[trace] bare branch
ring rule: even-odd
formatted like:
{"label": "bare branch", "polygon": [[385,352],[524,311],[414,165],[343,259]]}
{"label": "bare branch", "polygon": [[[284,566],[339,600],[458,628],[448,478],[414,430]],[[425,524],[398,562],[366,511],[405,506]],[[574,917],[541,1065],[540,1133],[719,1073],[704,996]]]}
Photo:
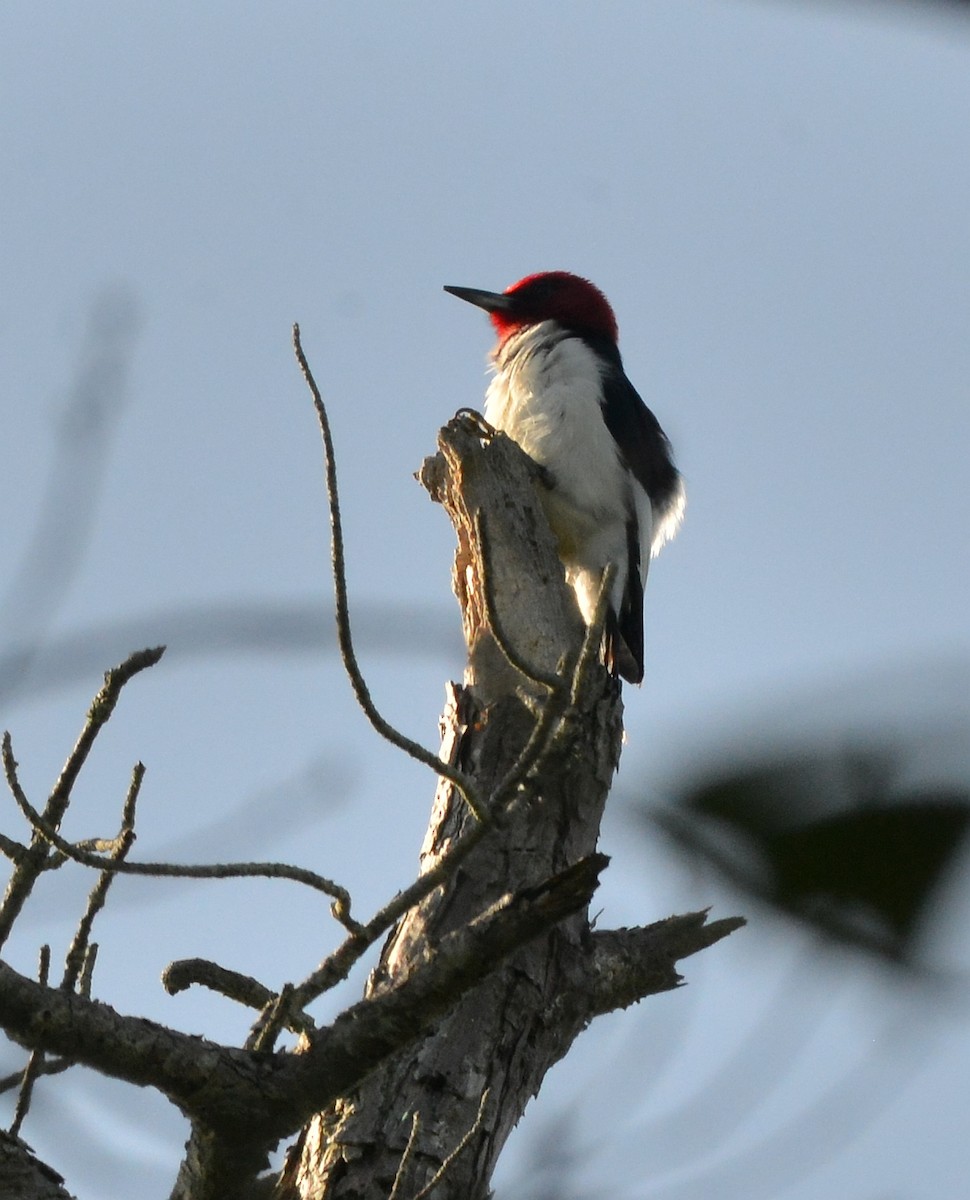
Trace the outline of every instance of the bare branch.
{"label": "bare branch", "polygon": [[413,1114],[410,1133],[397,1170],[392,1188],[387,1200],[399,1200],[405,1177],[405,1171],[414,1151],[420,1126],[420,1113],[416,1109]]}
{"label": "bare branch", "polygon": [[[19,807],[39,837],[71,860],[107,873],[137,875],[161,878],[219,879],[253,877],[286,879],[306,885],[335,899],[331,909],[333,916],[353,934],[362,928],[350,915],[350,895],[346,889],[316,872],[289,864],[260,862],[192,865],[126,861],[93,853],[61,837],[49,823],[32,807],[18,784],[14,793]],[[5,735],[3,746],[4,762],[8,769],[8,778],[16,779],[16,764],[9,753],[9,735]]]}
{"label": "bare branch", "polygon": [[325,1066],[331,1085],[340,1086],[340,1095],[350,1084],[337,1083],[344,1070],[359,1079],[381,1059],[399,1049],[455,1004],[459,998],[492,972],[502,958],[586,906],[609,859],[595,852],[540,884],[505,895],[482,914],[435,944],[434,952],[417,965],[403,982],[356,1004],[314,1035],[309,1051],[295,1058],[311,1073]]}
{"label": "bare branch", "polygon": [[14,864],[18,864],[28,852],[28,848],[5,835],[0,832],[0,852]]}
{"label": "bare branch", "polygon": [[[476,824],[465,830],[461,835],[436,862],[389,902],[367,923],[342,943],[294,992],[295,1001],[301,1008],[346,978],[353,966],[401,917],[454,875],[456,870],[488,833],[500,826],[502,818],[521,798],[518,787],[524,775],[538,759],[538,753],[530,754],[526,760],[524,751],[520,760],[523,770],[512,770],[502,786],[500,800],[503,812],[497,812],[499,805],[489,801],[496,811],[491,825]],[[526,748],[545,739],[545,735],[561,714],[549,702],[539,721]]]}
{"label": "bare branch", "polygon": [[582,993],[585,1020],[625,1007],[647,996],[678,987],[682,978],[674,968],[677,962],[714,944],[746,924],[743,917],[731,917],[707,922],[707,909],[697,912],[673,916],[644,927],[594,932],[591,936],[592,953],[587,961],[587,981]]}
{"label": "bare branch", "polygon": [[582,646],[572,677],[572,684],[570,692],[570,702],[574,709],[578,704],[583,687],[587,681],[602,642],[609,603],[610,592],[616,575],[617,567],[615,563],[609,563],[604,571],[600,584],[593,620],[586,630]]}
{"label": "bare branch", "polygon": [[539,774],[544,759],[560,730],[564,728],[570,715],[575,715],[583,686],[596,659],[596,651],[601,641],[610,586],[616,567],[610,566],[604,574],[593,622],[586,630],[581,648],[574,665],[569,673],[570,681],[569,688],[558,687],[544,704],[525,746],[503,780],[499,784],[489,802],[493,811],[501,811],[524,783],[529,775]]}
{"label": "bare branch", "polygon": [[54,787],[50,802],[55,811],[45,811],[45,820],[56,827],[69,802],[71,790],[100,731],[110,718],[123,688],[135,675],[159,662],[165,651],[164,645],[135,652],[120,665],[105,672],[103,686],[92,703],[86,724]]}
{"label": "bare branch", "polygon": [[[155,1087],[187,1113],[212,1110],[213,1120],[228,1120],[240,1111],[253,1113],[253,1123],[268,1111],[278,1113],[287,1107],[286,1087],[276,1084],[277,1075],[266,1062],[242,1050],[219,1045],[139,1017],[121,1015],[106,1004],[44,986],[18,973],[7,963],[0,961],[0,1023],[12,1039],[31,1049],[41,1049],[136,1085]],[[298,1125],[298,1114],[290,1113]]]}
{"label": "bare branch", "polygon": [[467,830],[449,849],[432,868],[422,874],[408,887],[398,894],[355,934],[347,939],[304,981],[295,988],[295,1001],[301,1008],[346,978],[353,966],[402,916],[449,878],[492,826],[477,824]]}
{"label": "bare branch", "polygon": [[[75,1064],[68,1059],[60,1058],[56,1059],[44,1058],[37,1072],[38,1076],[48,1076],[63,1073]],[[21,1086],[27,1067],[25,1067],[0,1078],[0,1095],[5,1093]]]}
{"label": "bare branch", "polygon": [[300,1127],[307,1118],[353,1086],[388,1055],[406,1046],[493,970],[501,959],[585,906],[608,859],[595,853],[541,884],[505,896],[468,925],[443,938],[432,956],[418,966],[406,981],[342,1013],[330,1027],[316,1031],[305,1054],[259,1054],[220,1045],[170,1029],[141,1018],[120,1015],[107,1005],[37,984],[0,961],[0,1023],[20,1044],[63,1056],[133,1084],[154,1086],[194,1119],[219,1134],[271,1144]]}
{"label": "bare branch", "polygon": [[[105,673],[103,686],[93,701],[84,727],[46,803],[42,819],[44,825],[56,831],[69,805],[74,783],[100,731],[109,719],[125,684],[137,673],[157,663],[164,652],[164,646],[135,652],[121,664]],[[49,864],[48,839],[35,828],[30,847],[16,862],[0,908],[0,947],[5,942],[39,875]],[[8,785],[22,810],[27,801],[16,775],[17,765],[12,753],[8,732],[3,739],[3,760]]]}
{"label": "bare branch", "polygon": [[479,509],[474,516],[476,538],[481,549],[483,561],[482,580],[482,590],[487,620],[497,644],[510,666],[531,681],[553,693],[563,688],[562,677],[550,674],[527,662],[519,655],[504,627],[495,599],[489,563],[489,554],[485,513]]}
{"label": "bare branch", "polygon": [[[162,973],[162,983],[167,993],[174,996],[194,985],[204,986],[236,1002],[256,1010],[262,1010],[276,1001],[278,997],[272,990],[253,978],[202,958],[192,958],[173,962]],[[291,1004],[285,1023],[288,1028],[299,1033],[312,1031],[315,1027],[314,1021],[306,1013],[294,1011]]]}
{"label": "bare branch", "polygon": [[[249,1055],[253,1068],[269,1072],[255,1081],[256,1094],[247,1096],[239,1091],[240,1077],[247,1073],[235,1058],[220,1065],[219,1078],[211,1073],[205,1088],[206,1111],[200,1115],[197,1102],[181,1105],[193,1118],[193,1131],[173,1196],[181,1200],[198,1195],[197,1180],[214,1180],[232,1192],[247,1165],[256,1162],[261,1143],[283,1120],[292,1121],[294,1112],[302,1112],[302,1121],[349,1091],[386,1058],[409,1045],[494,970],[505,956],[534,940],[586,904],[607,859],[594,854],[539,885],[506,895],[467,925],[444,937],[403,982],[343,1012],[330,1027],[315,1032],[303,1053]],[[226,1077],[236,1093],[230,1107],[220,1084]]]}
{"label": "bare branch", "polygon": [[[45,1057],[44,1049],[34,1049],[22,1074],[21,1084],[13,1121],[10,1128],[10,1134],[15,1138],[19,1137],[22,1126],[30,1107],[34,1083],[38,1075],[43,1069]],[[48,985],[51,954],[49,944],[41,947],[39,958],[38,977],[40,984],[44,986]]]}
{"label": "bare branch", "polygon": [[482,1094],[476,1119],[453,1150],[445,1159],[430,1181],[415,1195],[414,1200],[424,1200],[442,1181],[459,1156],[469,1144],[473,1138],[482,1128],[487,1104],[490,1094],[490,1088],[485,1088]]}
{"label": "bare branch", "polygon": [[79,995],[85,998],[90,998],[94,969],[96,962],[99,948],[97,943],[89,943],[86,948],[76,989]]}
{"label": "bare branch", "polygon": [[258,1020],[254,1024],[245,1044],[246,1048],[258,1053],[266,1053],[272,1050],[283,1027],[289,1024],[289,1010],[293,999],[294,985],[287,983],[281,989],[265,1006]]}
{"label": "bare branch", "polygon": [[464,774],[445,763],[434,753],[401,733],[387,722],[375,706],[357,660],[352,639],[346,585],[344,548],[337,484],[334,449],[329,420],[322,397],[302,348],[299,325],[293,324],[293,345],[302,374],[312,396],[324,445],[326,480],[331,526],[331,554],[338,640],[342,661],[358,702],[376,732],[386,740],[454,785],[478,819],[484,822],[488,820],[486,809],[473,784]]}
{"label": "bare branch", "polygon": [[[94,956],[89,954],[90,935],[95,918],[104,906],[114,876],[108,869],[101,872],[89,896],[86,908],[66,956],[64,972],[61,986],[63,990],[74,990],[84,971],[87,978],[87,985],[89,989]],[[137,763],[133,769],[132,778],[123,809],[121,829],[110,857],[113,863],[123,862],[135,840],[135,806],[145,772],[144,764]],[[85,967],[90,964],[85,973]]]}

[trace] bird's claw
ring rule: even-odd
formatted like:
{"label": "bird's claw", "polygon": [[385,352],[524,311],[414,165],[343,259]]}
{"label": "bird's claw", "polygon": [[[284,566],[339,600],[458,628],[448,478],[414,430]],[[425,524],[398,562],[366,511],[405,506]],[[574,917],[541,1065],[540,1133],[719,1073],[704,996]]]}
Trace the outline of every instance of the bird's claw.
{"label": "bird's claw", "polygon": [[490,440],[496,436],[498,432],[484,417],[481,413],[474,409],[465,407],[458,410],[455,415],[455,420],[472,426],[479,437],[486,440]]}

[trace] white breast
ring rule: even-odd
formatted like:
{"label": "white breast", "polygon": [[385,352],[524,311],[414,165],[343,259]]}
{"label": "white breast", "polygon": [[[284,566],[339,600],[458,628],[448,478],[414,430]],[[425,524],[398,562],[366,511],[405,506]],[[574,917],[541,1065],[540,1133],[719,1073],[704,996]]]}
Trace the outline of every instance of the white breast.
{"label": "white breast", "polygon": [[628,557],[626,528],[631,515],[637,514],[641,544],[641,576],[646,576],[652,523],[649,499],[622,462],[613,438],[604,422],[600,402],[602,388],[599,359],[582,340],[571,336],[554,322],[546,322],[515,334],[499,348],[494,361],[496,373],[486,395],[485,414],[489,422],[509,435],[535,460],[550,472],[554,487],[541,493],[547,516],[560,544],[560,552],[586,621],[591,620],[603,568],[612,561],[618,568],[612,595],[617,608],[626,586]]}

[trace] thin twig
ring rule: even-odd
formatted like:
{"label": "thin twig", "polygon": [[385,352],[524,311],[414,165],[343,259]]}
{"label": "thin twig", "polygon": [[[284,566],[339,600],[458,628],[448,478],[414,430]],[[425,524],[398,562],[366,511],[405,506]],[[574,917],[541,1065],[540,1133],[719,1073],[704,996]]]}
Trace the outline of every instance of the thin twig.
{"label": "thin twig", "polygon": [[[10,1134],[14,1137],[18,1137],[30,1106],[34,1084],[36,1079],[43,1069],[45,1054],[44,1050],[33,1050],[24,1069],[14,1117],[10,1129]],[[50,946],[45,944],[41,948],[39,957],[38,980],[44,987],[48,985],[50,961]]]}
{"label": "thin twig", "polygon": [[325,471],[331,529],[331,555],[338,643],[343,664],[358,702],[376,732],[386,740],[451,783],[460,793],[479,821],[487,821],[487,810],[472,781],[461,772],[441,760],[436,754],[404,735],[387,722],[376,708],[359,666],[352,640],[346,585],[344,549],[335,464],[335,454],[329,420],[322,397],[302,348],[299,325],[293,324],[293,344],[298,363],[313,400],[324,445]]}
{"label": "thin twig", "polygon": [[486,617],[497,645],[509,664],[517,671],[533,682],[554,693],[564,685],[562,679],[539,669],[528,662],[519,655],[505,629],[496,604],[491,580],[489,547],[487,539],[485,514],[480,510],[474,516],[475,532],[483,563],[480,575]]}
{"label": "thin twig", "polygon": [[602,583],[593,623],[586,629],[583,642],[573,667],[565,670],[570,682],[568,690],[560,686],[553,691],[540,712],[529,738],[516,760],[496,787],[489,802],[495,812],[502,811],[529,775],[537,772],[559,729],[565,724],[568,714],[576,709],[580,691],[602,633],[602,621],[605,616],[605,594],[612,568],[608,568]]}
{"label": "thin twig", "polygon": [[406,1167],[413,1154],[420,1126],[420,1113],[416,1109],[413,1114],[410,1133],[396,1172],[394,1182],[387,1200],[398,1200],[403,1182]]}
{"label": "thin twig", "polygon": [[[69,805],[73,786],[101,729],[109,719],[125,684],[137,673],[157,663],[164,652],[164,646],[136,652],[118,666],[104,673],[104,684],[92,702],[85,725],[45,805],[43,816],[44,824],[57,831]],[[49,839],[39,833],[36,827],[30,847],[15,865],[0,910],[0,947],[5,942],[39,875],[49,866]],[[16,777],[16,764],[11,751],[9,733],[3,737],[3,759],[7,781],[13,795],[22,808],[26,799]]]}
{"label": "thin twig", "polygon": [[569,725],[571,716],[576,715],[583,688],[596,658],[604,627],[608,605],[609,590],[616,568],[612,563],[606,568],[602,579],[592,622],[586,629],[583,642],[572,668],[566,672],[570,679],[568,693],[564,690],[554,692],[542,710],[528,741],[516,761],[496,788],[490,802],[498,810],[508,803],[512,794],[522,788],[527,779],[538,775],[547,755]]}
{"label": "thin twig", "polygon": [[0,834],[0,852],[12,862],[16,865],[21,862],[23,858],[28,852],[28,848],[3,834]]}
{"label": "thin twig", "polygon": [[560,684],[551,694],[542,709],[526,744],[505,776],[498,784],[489,800],[490,809],[497,814],[504,808],[529,777],[537,774],[547,754],[562,730],[567,726],[569,715],[576,712],[582,690],[596,656],[607,612],[609,589],[616,570],[612,563],[605,570],[601,583],[593,620],[586,629],[583,642],[573,667],[564,673],[571,679],[568,690]]}
{"label": "thin twig", "polygon": [[426,1186],[415,1195],[414,1200],[424,1200],[443,1179],[446,1173],[482,1127],[486,1107],[490,1092],[488,1087],[483,1092],[475,1121],[454,1149],[445,1159],[438,1170]]}
{"label": "thin twig", "polygon": [[[45,1058],[37,1070],[37,1077],[43,1077],[63,1073],[75,1064],[69,1060],[62,1058],[53,1059]],[[22,1085],[27,1066],[0,1078],[0,1095],[19,1087]]]}
{"label": "thin twig", "polygon": [[283,1027],[289,1024],[289,1011],[293,999],[294,985],[287,982],[264,1008],[254,1025],[245,1044],[245,1049],[265,1053],[271,1052]]}
{"label": "thin twig", "polygon": [[[193,958],[174,961],[162,973],[162,983],[168,995],[176,995],[194,985],[204,986],[235,1002],[256,1010],[264,1010],[278,998],[272,990],[252,977],[230,969],[206,959]],[[295,1032],[311,1032],[315,1027],[315,1023],[306,1013],[296,1011],[291,1004],[286,1015],[286,1026]]]}
{"label": "thin twig", "polygon": [[601,580],[592,622],[587,629],[583,644],[573,672],[570,694],[570,708],[577,709],[580,696],[601,644],[609,605],[609,598],[612,584],[617,572],[616,563],[609,563],[605,569]]}
{"label": "thin twig", "polygon": [[9,1131],[12,1137],[19,1137],[22,1126],[30,1107],[34,1084],[42,1069],[45,1057],[44,1050],[33,1050],[30,1055],[23,1073],[14,1116]]}
{"label": "thin twig", "polygon": [[346,939],[335,951],[331,953],[309,977],[297,986],[294,992],[295,1003],[300,1007],[304,1007],[319,996],[345,979],[354,965],[379,938],[407,912],[443,883],[493,826],[476,823],[469,828],[430,869],[423,873],[410,885],[391,899],[358,933]]}
{"label": "thin twig", "polygon": [[511,802],[528,776],[540,766],[553,740],[553,735],[566,711],[567,699],[565,692],[556,692],[549,697],[534,724],[528,740],[515,761],[495,789],[491,801],[496,812],[504,810]]}
{"label": "thin twig", "polygon": [[79,978],[77,984],[77,993],[86,999],[90,999],[94,967],[96,963],[99,948],[98,943],[93,942],[88,944],[86,948]]}
{"label": "thin twig", "polygon": [[[41,838],[71,860],[87,866],[112,873],[174,878],[213,879],[256,877],[285,879],[306,885],[333,898],[332,914],[353,935],[362,928],[350,915],[350,896],[346,889],[313,871],[288,864],[260,862],[193,865],[120,861],[84,850],[60,836],[31,805],[17,782],[11,789],[24,815]],[[5,735],[3,743],[3,758],[8,777],[16,782],[16,764],[10,751],[9,735]]]}
{"label": "thin twig", "polygon": [[[110,870],[104,870],[100,874],[89,896],[86,908],[67,953],[61,987],[65,992],[74,990],[88,961],[88,951],[91,931],[95,918],[104,906],[114,876]],[[135,765],[123,808],[121,828],[109,857],[114,864],[124,861],[135,839],[135,806],[145,772],[145,766],[140,762]],[[88,970],[87,986],[90,987],[90,973],[93,968],[93,957]]]}
{"label": "thin twig", "polygon": [[13,754],[12,747],[12,740],[9,731],[4,731],[2,738],[2,757],[6,781],[13,797],[22,810],[30,806],[19,780],[17,772],[19,766]]}
{"label": "thin twig", "polygon": [[105,672],[103,686],[94,699],[88,713],[87,722],[52,791],[51,802],[56,798],[64,804],[56,819],[54,813],[44,812],[49,824],[56,825],[68,804],[71,790],[99,732],[110,718],[120,696],[121,690],[134,675],[158,663],[165,651],[164,645],[135,652],[120,665]]}

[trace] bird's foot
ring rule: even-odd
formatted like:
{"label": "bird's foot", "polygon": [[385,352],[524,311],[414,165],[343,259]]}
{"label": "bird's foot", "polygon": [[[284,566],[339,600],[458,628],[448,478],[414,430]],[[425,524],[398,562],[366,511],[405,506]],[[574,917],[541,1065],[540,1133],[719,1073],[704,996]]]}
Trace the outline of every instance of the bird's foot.
{"label": "bird's foot", "polygon": [[457,411],[454,419],[472,427],[479,437],[485,440],[490,440],[496,436],[498,432],[485,418],[481,413],[474,409],[466,407]]}

